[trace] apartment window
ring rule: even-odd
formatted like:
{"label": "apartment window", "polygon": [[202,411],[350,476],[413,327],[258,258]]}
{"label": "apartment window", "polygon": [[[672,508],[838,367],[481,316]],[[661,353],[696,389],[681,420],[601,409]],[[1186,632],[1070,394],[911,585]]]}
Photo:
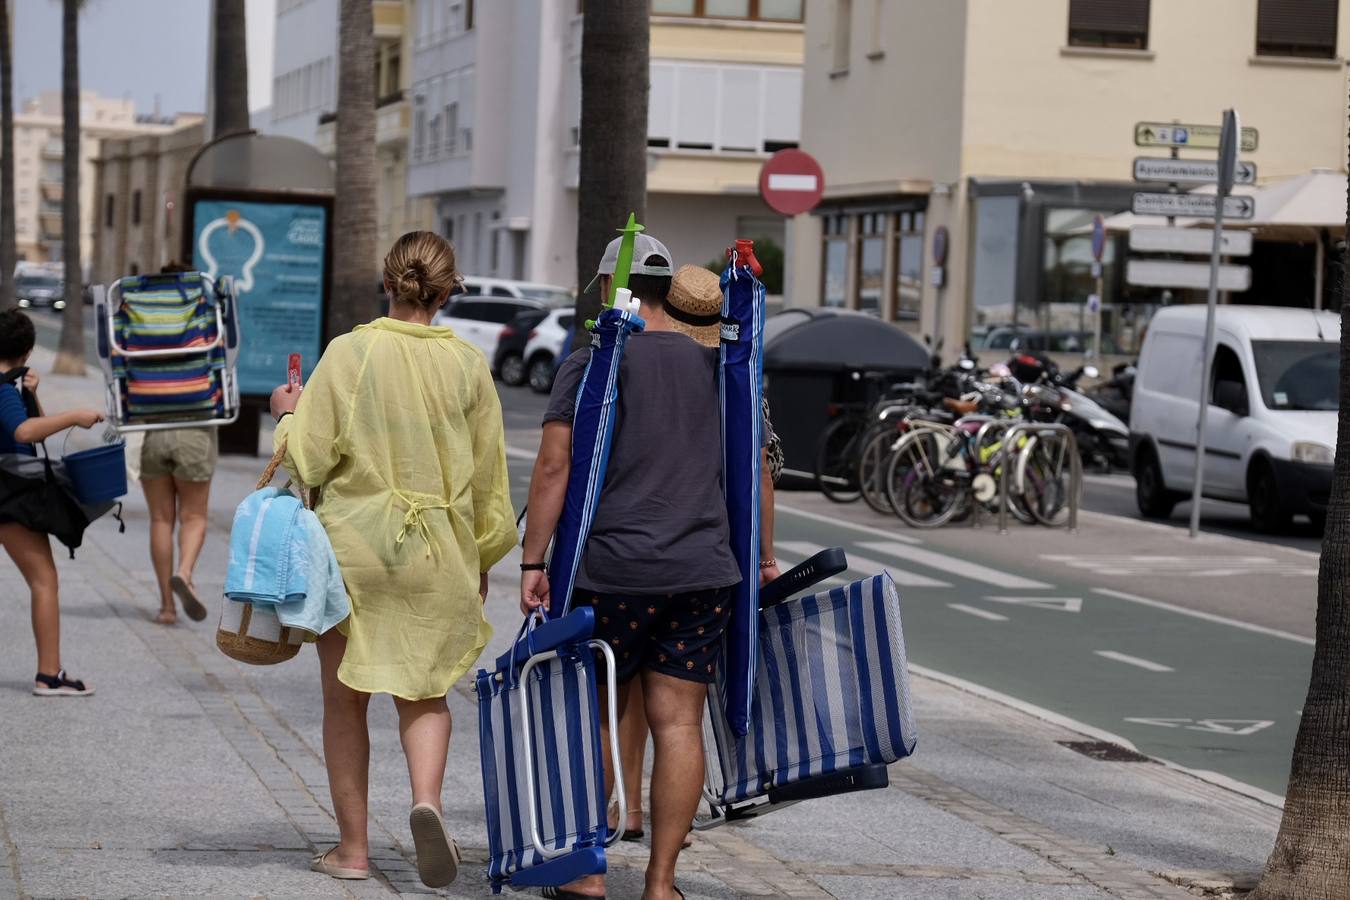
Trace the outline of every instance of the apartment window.
{"label": "apartment window", "polygon": [[1069,30],[1068,41],[1070,46],[1101,47],[1119,49],[1147,49],[1150,5],[1150,0],[1069,0]]}
{"label": "apartment window", "polygon": [[833,40],[833,67],[835,71],[846,71],[849,65],[850,55],[850,42],[852,22],[852,0],[836,0],[836,10]]}
{"label": "apartment window", "polygon": [[801,22],[803,18],[803,0],[652,0],[652,11],[654,15],[788,22]]}
{"label": "apartment window", "polygon": [[134,190],[132,196],[131,220],[133,225],[140,225],[141,221],[141,190]]}
{"label": "apartment window", "polygon": [[893,289],[895,318],[900,321],[917,322],[920,316],[922,285],[923,249],[925,215],[922,211],[897,213],[894,217],[893,267],[894,277]]}
{"label": "apartment window", "polygon": [[420,160],[423,156],[425,151],[427,124],[427,113],[425,108],[426,100],[425,96],[420,93],[414,96],[414,112],[412,156],[414,160]]}
{"label": "apartment window", "polygon": [[105,197],[105,205],[104,209],[105,227],[110,228],[114,227],[115,198],[114,194],[108,193]]}
{"label": "apartment window", "polygon": [[458,103],[450,102],[445,105],[443,114],[444,122],[445,152],[449,154],[455,154],[457,147],[458,119]]}
{"label": "apartment window", "polygon": [[886,217],[880,213],[871,213],[860,216],[859,241],[859,252],[857,258],[858,310],[876,316],[881,316],[886,243],[885,237]]}
{"label": "apartment window", "polygon": [[1339,0],[1258,0],[1256,51],[1257,55],[1330,59],[1335,57]]}
{"label": "apartment window", "polygon": [[824,229],[822,264],[822,287],[823,305],[830,307],[843,307],[847,305],[847,265],[848,245],[847,238],[848,218],[843,215],[833,215],[825,218],[823,223]]}
{"label": "apartment window", "polygon": [[[801,69],[771,66],[742,66],[656,60],[651,63],[648,111],[648,146],[653,148],[728,153],[769,153],[797,145],[801,118]],[[579,116],[579,107],[573,106],[573,116]]]}

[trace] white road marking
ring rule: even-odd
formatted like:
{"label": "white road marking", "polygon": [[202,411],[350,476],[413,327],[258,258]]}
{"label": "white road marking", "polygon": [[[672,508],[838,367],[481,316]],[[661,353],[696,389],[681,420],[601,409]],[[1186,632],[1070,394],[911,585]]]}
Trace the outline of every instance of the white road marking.
{"label": "white road marking", "polygon": [[1167,728],[1184,728],[1203,732],[1241,736],[1250,735],[1276,724],[1271,720],[1206,719],[1127,717],[1124,721]]}
{"label": "white road marking", "polygon": [[842,527],[904,543],[916,545],[922,543],[920,540],[897,532],[866,525],[850,522],[838,517],[833,517],[779,503],[775,498],[775,512],[785,512],[789,514],[838,527]]}
{"label": "white road marking", "polygon": [[985,596],[984,600],[1002,603],[1020,605],[1065,612],[1078,613],[1082,610],[1082,598],[1076,597],[1031,597],[1009,596]]}
{"label": "white road marking", "polygon": [[1007,589],[1050,589],[1052,585],[1008,573],[941,553],[893,542],[860,542],[859,546],[890,556],[928,566],[955,576],[985,583]]}
{"label": "white road marking", "polygon": [[516,459],[534,461],[537,457],[538,453],[507,445],[505,451],[507,457]]}
{"label": "white road marking", "polygon": [[[948,583],[849,553],[848,555],[849,571],[866,576],[876,575],[883,570],[889,571],[897,584],[903,586],[945,588],[952,586]],[[783,541],[776,544],[794,553],[801,554],[805,559],[824,548],[808,542]]]}
{"label": "white road marking", "polygon": [[1311,646],[1316,644],[1314,639],[1285,631],[1229,618],[1224,616],[1183,607],[1115,590],[1102,588],[1092,588],[1094,593],[1164,610],[1257,633],[1305,644]]}
{"label": "white road marking", "polygon": [[946,605],[952,609],[992,621],[1008,621],[1008,617],[975,607],[959,603],[950,603]]}
{"label": "white road marking", "polygon": [[1116,651],[1098,650],[1095,654],[1108,659],[1131,665],[1154,672],[1174,672],[1173,668],[1159,663],[1121,653]]}
{"label": "white road marking", "polygon": [[1216,577],[1253,575],[1317,576],[1317,567],[1291,562],[1282,563],[1267,556],[1201,556],[1193,557],[1173,555],[1060,555],[1042,554],[1042,559],[1063,564],[1072,568],[1086,570],[1105,575],[1163,575],[1189,577]]}

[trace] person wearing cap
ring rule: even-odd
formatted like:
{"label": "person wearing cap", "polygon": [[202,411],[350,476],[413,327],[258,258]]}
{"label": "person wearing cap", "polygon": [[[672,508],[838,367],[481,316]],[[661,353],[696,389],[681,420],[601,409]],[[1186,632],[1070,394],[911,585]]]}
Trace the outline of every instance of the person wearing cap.
{"label": "person wearing cap", "polygon": [[[716,352],[675,329],[667,302],[672,280],[671,254],[659,240],[643,232],[636,236],[629,285],[646,326],[628,339],[621,365],[617,415],[606,475],[590,534],[577,573],[572,606],[590,605],[595,611],[595,638],[608,642],[615,656],[622,709],[635,677],[642,685],[655,751],[651,790],[652,841],[643,900],[676,900],[675,864],[699,801],[703,779],[702,712],[731,608],[732,589],[740,580],[722,494],[722,457]],[[561,606],[568,598],[550,596],[543,560],[563,503],[570,466],[571,437],[577,390],[591,351],[586,347],[569,356],[560,368],[552,392],[529,493],[529,515],[523,545],[521,607],[527,613],[544,605]],[[593,876],[544,894],[566,899],[604,896],[604,876]],[[617,237],[607,248],[590,288],[608,292],[620,245]],[[606,758],[607,783],[614,775]]]}
{"label": "person wearing cap", "polygon": [[[722,291],[719,275],[703,267],[683,264],[675,273],[664,308],[672,330],[685,334],[703,346],[716,350],[720,347]],[[620,788],[625,794],[628,821],[622,824],[622,840],[637,841],[644,837],[642,817],[642,778],[649,728],[640,684],[634,684],[628,695],[619,730],[624,783]],[[769,420],[767,398],[762,403],[764,446],[761,470],[761,520],[760,533],[761,585],[779,576],[779,570],[773,551],[774,484],[781,469],[782,452]],[[611,818],[611,830],[621,827],[615,818]],[[610,811],[612,817],[618,816],[616,803]]]}

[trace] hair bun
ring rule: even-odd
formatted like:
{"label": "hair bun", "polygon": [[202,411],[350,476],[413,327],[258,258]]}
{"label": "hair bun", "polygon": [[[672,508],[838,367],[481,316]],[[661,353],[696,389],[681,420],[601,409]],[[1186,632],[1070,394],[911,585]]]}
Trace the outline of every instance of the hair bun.
{"label": "hair bun", "polygon": [[398,277],[395,287],[399,300],[406,303],[421,303],[425,292],[427,273],[424,264],[418,260],[411,260]]}
{"label": "hair bun", "polygon": [[459,277],[455,265],[454,251],[450,244],[439,236],[427,231],[405,233],[393,246],[384,261],[384,280],[394,299],[401,303],[434,309],[445,302]]}

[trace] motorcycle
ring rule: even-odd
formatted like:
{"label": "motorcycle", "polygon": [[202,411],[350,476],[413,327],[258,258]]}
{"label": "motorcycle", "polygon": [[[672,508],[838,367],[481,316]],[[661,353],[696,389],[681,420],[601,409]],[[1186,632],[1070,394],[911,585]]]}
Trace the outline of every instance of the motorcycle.
{"label": "motorcycle", "polygon": [[1113,468],[1127,469],[1129,465],[1129,432],[1125,422],[1076,387],[1081,378],[1095,378],[1100,374],[1094,366],[1084,364],[1065,376],[1051,359],[1040,354],[1017,352],[1008,365],[1014,376],[1024,383],[1051,386],[1058,392],[1058,405],[1061,421],[1073,430],[1085,466],[1090,465],[1106,473]]}

